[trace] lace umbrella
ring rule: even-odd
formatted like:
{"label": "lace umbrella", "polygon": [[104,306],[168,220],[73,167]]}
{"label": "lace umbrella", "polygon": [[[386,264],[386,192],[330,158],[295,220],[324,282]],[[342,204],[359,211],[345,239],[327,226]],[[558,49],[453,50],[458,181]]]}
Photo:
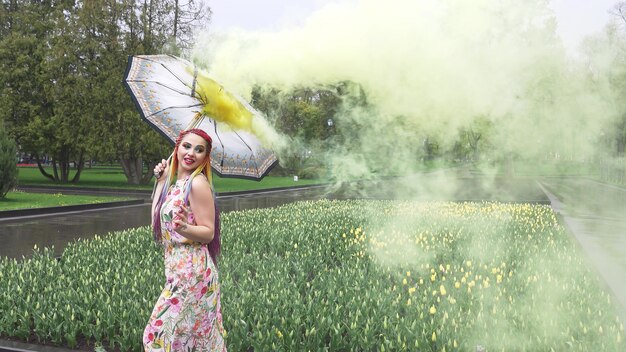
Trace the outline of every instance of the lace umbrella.
{"label": "lace umbrella", "polygon": [[143,119],[173,143],[180,132],[187,129],[200,128],[207,132],[213,140],[213,148],[211,154],[211,166],[220,176],[245,178],[260,180],[278,163],[274,153],[264,145],[259,137],[261,130],[258,126],[265,126],[265,119],[241,97],[224,90],[222,86],[202,73],[195,65],[178,57],[167,55],[139,55],[130,57],[124,82],[134,101]]}

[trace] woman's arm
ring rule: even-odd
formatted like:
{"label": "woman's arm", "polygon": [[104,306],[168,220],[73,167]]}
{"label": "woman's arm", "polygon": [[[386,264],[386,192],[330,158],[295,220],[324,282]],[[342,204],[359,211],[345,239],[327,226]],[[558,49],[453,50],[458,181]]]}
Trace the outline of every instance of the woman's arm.
{"label": "woman's arm", "polygon": [[[189,197],[190,209],[183,206],[181,210],[177,213],[179,217],[173,220],[176,232],[185,237],[196,242],[207,243],[212,242],[214,235],[215,208],[212,191],[208,181],[205,177],[199,175],[192,180],[192,186]],[[195,224],[188,224],[186,220],[190,210],[194,214]]]}

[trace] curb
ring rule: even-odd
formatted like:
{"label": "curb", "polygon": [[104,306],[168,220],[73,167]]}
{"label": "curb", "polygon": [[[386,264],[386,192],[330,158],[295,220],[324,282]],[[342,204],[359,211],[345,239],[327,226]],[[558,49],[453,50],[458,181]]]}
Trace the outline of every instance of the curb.
{"label": "curb", "polygon": [[0,340],[0,352],[83,352],[83,350],[73,350],[65,348],[40,345],[16,341],[6,340]]}
{"label": "curb", "polygon": [[290,186],[280,187],[261,189],[250,190],[244,191],[216,192],[216,197],[226,197],[242,195],[246,195],[250,194],[251,195],[260,193],[264,193],[277,191],[294,190],[304,189],[311,188],[325,187],[329,185],[329,183],[325,183],[321,184],[314,184],[306,185]]}
{"label": "curb", "polygon": [[[126,195],[141,195],[141,199],[100,203],[39,208],[10,210],[0,211],[0,222],[7,220],[13,220],[20,217],[46,216],[54,214],[74,212],[76,211],[95,210],[143,204],[149,203],[151,192],[149,191],[134,190],[133,194],[126,193]],[[325,187],[329,184],[314,184],[310,185],[291,186],[252,190],[215,193],[218,198],[258,194],[291,190]],[[50,190],[57,191],[74,190],[74,188],[52,187],[43,186],[33,188],[29,187],[21,187],[18,189],[26,191],[35,190],[39,191]],[[114,193],[119,191],[114,189],[94,189],[83,188],[75,190],[79,192],[86,191],[92,191],[91,194],[98,193]],[[117,193],[123,195],[125,191]]]}
{"label": "curb", "polygon": [[69,186],[43,185],[39,185],[35,184],[31,185],[27,184],[25,185],[18,185],[17,188],[20,189],[30,189],[34,190],[38,189],[47,190],[61,190],[59,191],[67,190],[90,191],[96,192],[101,191],[111,192],[128,193],[149,193],[150,190],[127,188],[117,188],[95,187]]}
{"label": "curb", "polygon": [[26,209],[8,210],[0,211],[0,221],[10,218],[30,216],[41,216],[45,215],[69,212],[109,208],[133,205],[143,204],[145,203],[144,199],[137,199],[133,200],[119,201],[114,202],[96,203],[53,207],[49,207]]}
{"label": "curb", "polygon": [[[106,188],[71,187],[53,186],[31,185],[26,185],[24,186],[18,186],[16,189],[27,192],[39,192],[44,193],[58,191],[58,192],[67,191],[94,194],[101,194],[105,193],[110,194],[133,195],[138,195],[150,197],[153,191],[149,190],[124,189]],[[232,196],[282,190],[310,188],[330,185],[328,183],[320,183],[314,184],[289,186],[259,189],[239,191],[216,192],[216,196]]]}
{"label": "curb", "polygon": [[[599,282],[610,295],[612,300],[617,308],[617,313],[622,323],[626,322],[626,307],[623,300],[618,296],[617,292],[621,292],[615,288],[611,280],[606,277],[606,270],[602,270],[602,264],[609,267],[611,263],[600,263],[594,259],[585,248],[589,245],[589,240],[580,235],[580,232],[575,231],[575,223],[577,220],[568,215],[566,211],[562,211],[568,207],[558,199],[558,196],[549,191],[541,182],[537,181],[538,185],[550,200],[551,207],[557,215],[563,226],[570,235],[570,239],[578,248],[581,253],[585,258],[590,266],[589,269],[597,274]],[[614,187],[608,183],[604,185]]]}
{"label": "curb", "polygon": [[107,188],[72,187],[57,186],[37,185],[20,185],[15,188],[20,191],[38,193],[65,192],[69,192],[90,194],[94,194],[98,195],[102,194],[123,195],[138,195],[150,197],[151,194],[151,190],[129,189]]}

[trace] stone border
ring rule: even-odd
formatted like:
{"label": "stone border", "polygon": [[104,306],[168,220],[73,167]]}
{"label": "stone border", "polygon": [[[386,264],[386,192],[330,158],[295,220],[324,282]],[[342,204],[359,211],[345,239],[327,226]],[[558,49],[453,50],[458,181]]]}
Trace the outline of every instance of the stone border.
{"label": "stone border", "polygon": [[[17,189],[27,192],[34,192],[47,193],[56,191],[61,192],[65,191],[90,194],[110,194],[114,195],[143,196],[150,198],[152,194],[151,190],[122,189],[102,188],[72,187],[29,185],[24,186],[18,186]],[[319,183],[315,184],[310,184],[258,189],[237,191],[221,192],[216,192],[217,196],[230,196],[259,193],[271,191],[311,188],[324,186],[328,186],[330,183]]]}
{"label": "stone border", "polygon": [[[590,270],[596,273],[600,283],[611,297],[618,310],[617,313],[623,323],[626,322],[626,302],[623,295],[618,294],[622,291],[616,283],[614,278],[621,277],[620,273],[616,270],[614,265],[603,256],[598,254],[594,255],[593,251],[601,252],[593,239],[582,231],[583,227],[579,220],[568,214],[566,205],[553,193],[539,181],[537,181],[538,185],[550,200],[551,206],[565,229],[571,236],[570,240],[576,245],[586,260]],[[626,191],[626,189],[609,184],[602,184],[605,186]],[[602,183],[591,179],[592,182]]]}
{"label": "stone border", "polygon": [[0,221],[11,219],[18,217],[33,216],[39,216],[69,212],[99,209],[141,204],[145,203],[145,199],[134,199],[136,200],[117,201],[113,202],[95,203],[63,206],[21,209],[0,211]]}
{"label": "stone border", "polygon": [[79,187],[69,187],[50,185],[18,185],[15,189],[26,192],[39,193],[62,192],[66,191],[80,193],[97,194],[106,193],[104,194],[127,195],[150,195],[152,191],[148,190],[134,189],[112,188]]}
{"label": "stone border", "polygon": [[16,341],[0,339],[0,352],[76,352],[78,351],[83,352],[83,350],[73,350],[65,348],[40,345]]}

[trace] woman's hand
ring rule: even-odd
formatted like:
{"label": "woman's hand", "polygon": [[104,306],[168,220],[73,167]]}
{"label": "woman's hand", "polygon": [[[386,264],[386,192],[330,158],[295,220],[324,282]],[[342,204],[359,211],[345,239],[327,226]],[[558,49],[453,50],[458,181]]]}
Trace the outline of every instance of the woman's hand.
{"label": "woman's hand", "polygon": [[179,209],[175,214],[173,221],[173,225],[175,232],[183,233],[187,231],[189,226],[193,225],[188,222],[189,216],[191,212],[185,205],[181,205]]}
{"label": "woman's hand", "polygon": [[164,159],[162,159],[162,161],[155,166],[153,172],[154,170],[154,175],[158,183],[164,180],[165,180],[169,167],[168,161]]}

